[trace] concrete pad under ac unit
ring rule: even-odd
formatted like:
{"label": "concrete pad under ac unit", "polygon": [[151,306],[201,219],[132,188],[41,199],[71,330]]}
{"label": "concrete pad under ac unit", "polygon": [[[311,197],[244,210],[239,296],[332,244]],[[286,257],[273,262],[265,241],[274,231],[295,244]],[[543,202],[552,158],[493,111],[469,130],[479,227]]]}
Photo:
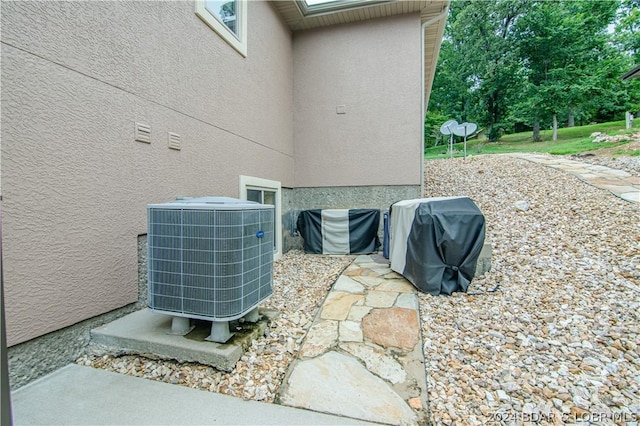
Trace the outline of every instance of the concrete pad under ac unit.
{"label": "concrete pad under ac unit", "polygon": [[222,344],[204,340],[210,334],[210,323],[206,321],[197,321],[195,329],[185,336],[171,334],[171,327],[172,317],[168,315],[158,314],[145,309],[133,313],[91,331],[92,343],[105,346],[114,352],[121,354],[131,353],[143,355],[150,355],[166,359],[173,359],[183,362],[196,362],[202,364],[209,365],[224,371],[231,371],[251,342],[263,334],[267,326],[268,321],[265,316],[272,317],[278,314],[274,312],[262,312],[262,318],[254,324],[245,323],[235,336],[226,343]]}

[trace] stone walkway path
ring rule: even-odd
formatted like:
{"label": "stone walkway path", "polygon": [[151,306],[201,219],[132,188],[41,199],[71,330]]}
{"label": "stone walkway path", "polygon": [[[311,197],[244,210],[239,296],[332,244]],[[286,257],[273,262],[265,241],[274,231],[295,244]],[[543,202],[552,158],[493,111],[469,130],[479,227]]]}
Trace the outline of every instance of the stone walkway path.
{"label": "stone walkway path", "polygon": [[572,174],[587,183],[599,188],[607,190],[619,197],[629,202],[640,203],[640,178],[633,176],[626,171],[610,168],[605,166],[597,165],[566,159],[561,157],[529,153],[504,154],[506,155],[523,159],[567,172]]}
{"label": "stone walkway path", "polygon": [[299,357],[290,368],[279,397],[282,404],[368,421],[391,424],[424,424],[427,417],[426,381],[419,320],[419,305],[416,290],[407,280],[390,269],[386,260],[379,255],[361,255],[347,268],[332,287],[302,346]]}

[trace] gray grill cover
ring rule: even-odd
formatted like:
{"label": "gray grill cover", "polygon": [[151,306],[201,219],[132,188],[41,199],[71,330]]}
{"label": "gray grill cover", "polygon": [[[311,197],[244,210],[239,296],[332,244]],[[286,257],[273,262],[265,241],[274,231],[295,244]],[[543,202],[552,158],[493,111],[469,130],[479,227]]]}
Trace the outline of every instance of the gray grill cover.
{"label": "gray grill cover", "polygon": [[300,212],[297,222],[297,228],[304,241],[304,249],[306,253],[327,254],[368,254],[376,251],[380,245],[377,233],[380,220],[380,211],[375,209],[325,209],[321,210],[306,210]]}
{"label": "gray grill cover", "polygon": [[466,197],[452,197],[401,201],[393,205],[391,213],[391,266],[393,270],[403,275],[419,290],[433,295],[444,294],[449,295],[456,291],[466,292],[475,272],[476,263],[484,242],[485,234],[485,218],[472,200]]}

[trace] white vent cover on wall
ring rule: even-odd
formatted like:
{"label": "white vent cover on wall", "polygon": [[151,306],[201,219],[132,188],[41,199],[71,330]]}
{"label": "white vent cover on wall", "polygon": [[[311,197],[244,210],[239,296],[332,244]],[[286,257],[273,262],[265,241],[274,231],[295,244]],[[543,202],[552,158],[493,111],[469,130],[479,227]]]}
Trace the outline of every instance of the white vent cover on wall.
{"label": "white vent cover on wall", "polygon": [[178,134],[172,132],[168,132],[168,145],[169,149],[177,150],[181,150],[181,136]]}
{"label": "white vent cover on wall", "polygon": [[136,122],[134,128],[134,140],[140,142],[147,143],[151,143],[151,129],[150,125]]}
{"label": "white vent cover on wall", "polygon": [[222,322],[233,320],[244,316],[272,294],[274,210],[273,206],[223,197],[184,198],[175,202],[148,205],[148,274],[149,292],[148,305],[151,310],[183,317]]}

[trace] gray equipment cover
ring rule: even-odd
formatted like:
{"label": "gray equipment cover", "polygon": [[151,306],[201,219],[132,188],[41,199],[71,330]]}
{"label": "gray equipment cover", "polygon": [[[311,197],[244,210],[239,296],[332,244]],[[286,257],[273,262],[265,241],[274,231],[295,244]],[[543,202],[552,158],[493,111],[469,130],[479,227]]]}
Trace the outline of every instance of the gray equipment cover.
{"label": "gray equipment cover", "polygon": [[304,249],[306,253],[333,254],[337,255],[352,254],[368,254],[376,251],[380,245],[377,233],[380,220],[380,211],[375,209],[324,209],[320,210],[305,210],[300,212],[297,222],[297,228],[304,241]]}
{"label": "gray equipment cover", "polygon": [[449,295],[455,291],[466,292],[475,272],[476,263],[484,243],[485,233],[485,218],[469,197],[449,197],[412,200],[406,200],[393,204],[391,212],[391,268],[406,277],[419,290],[433,295],[444,294]]}

